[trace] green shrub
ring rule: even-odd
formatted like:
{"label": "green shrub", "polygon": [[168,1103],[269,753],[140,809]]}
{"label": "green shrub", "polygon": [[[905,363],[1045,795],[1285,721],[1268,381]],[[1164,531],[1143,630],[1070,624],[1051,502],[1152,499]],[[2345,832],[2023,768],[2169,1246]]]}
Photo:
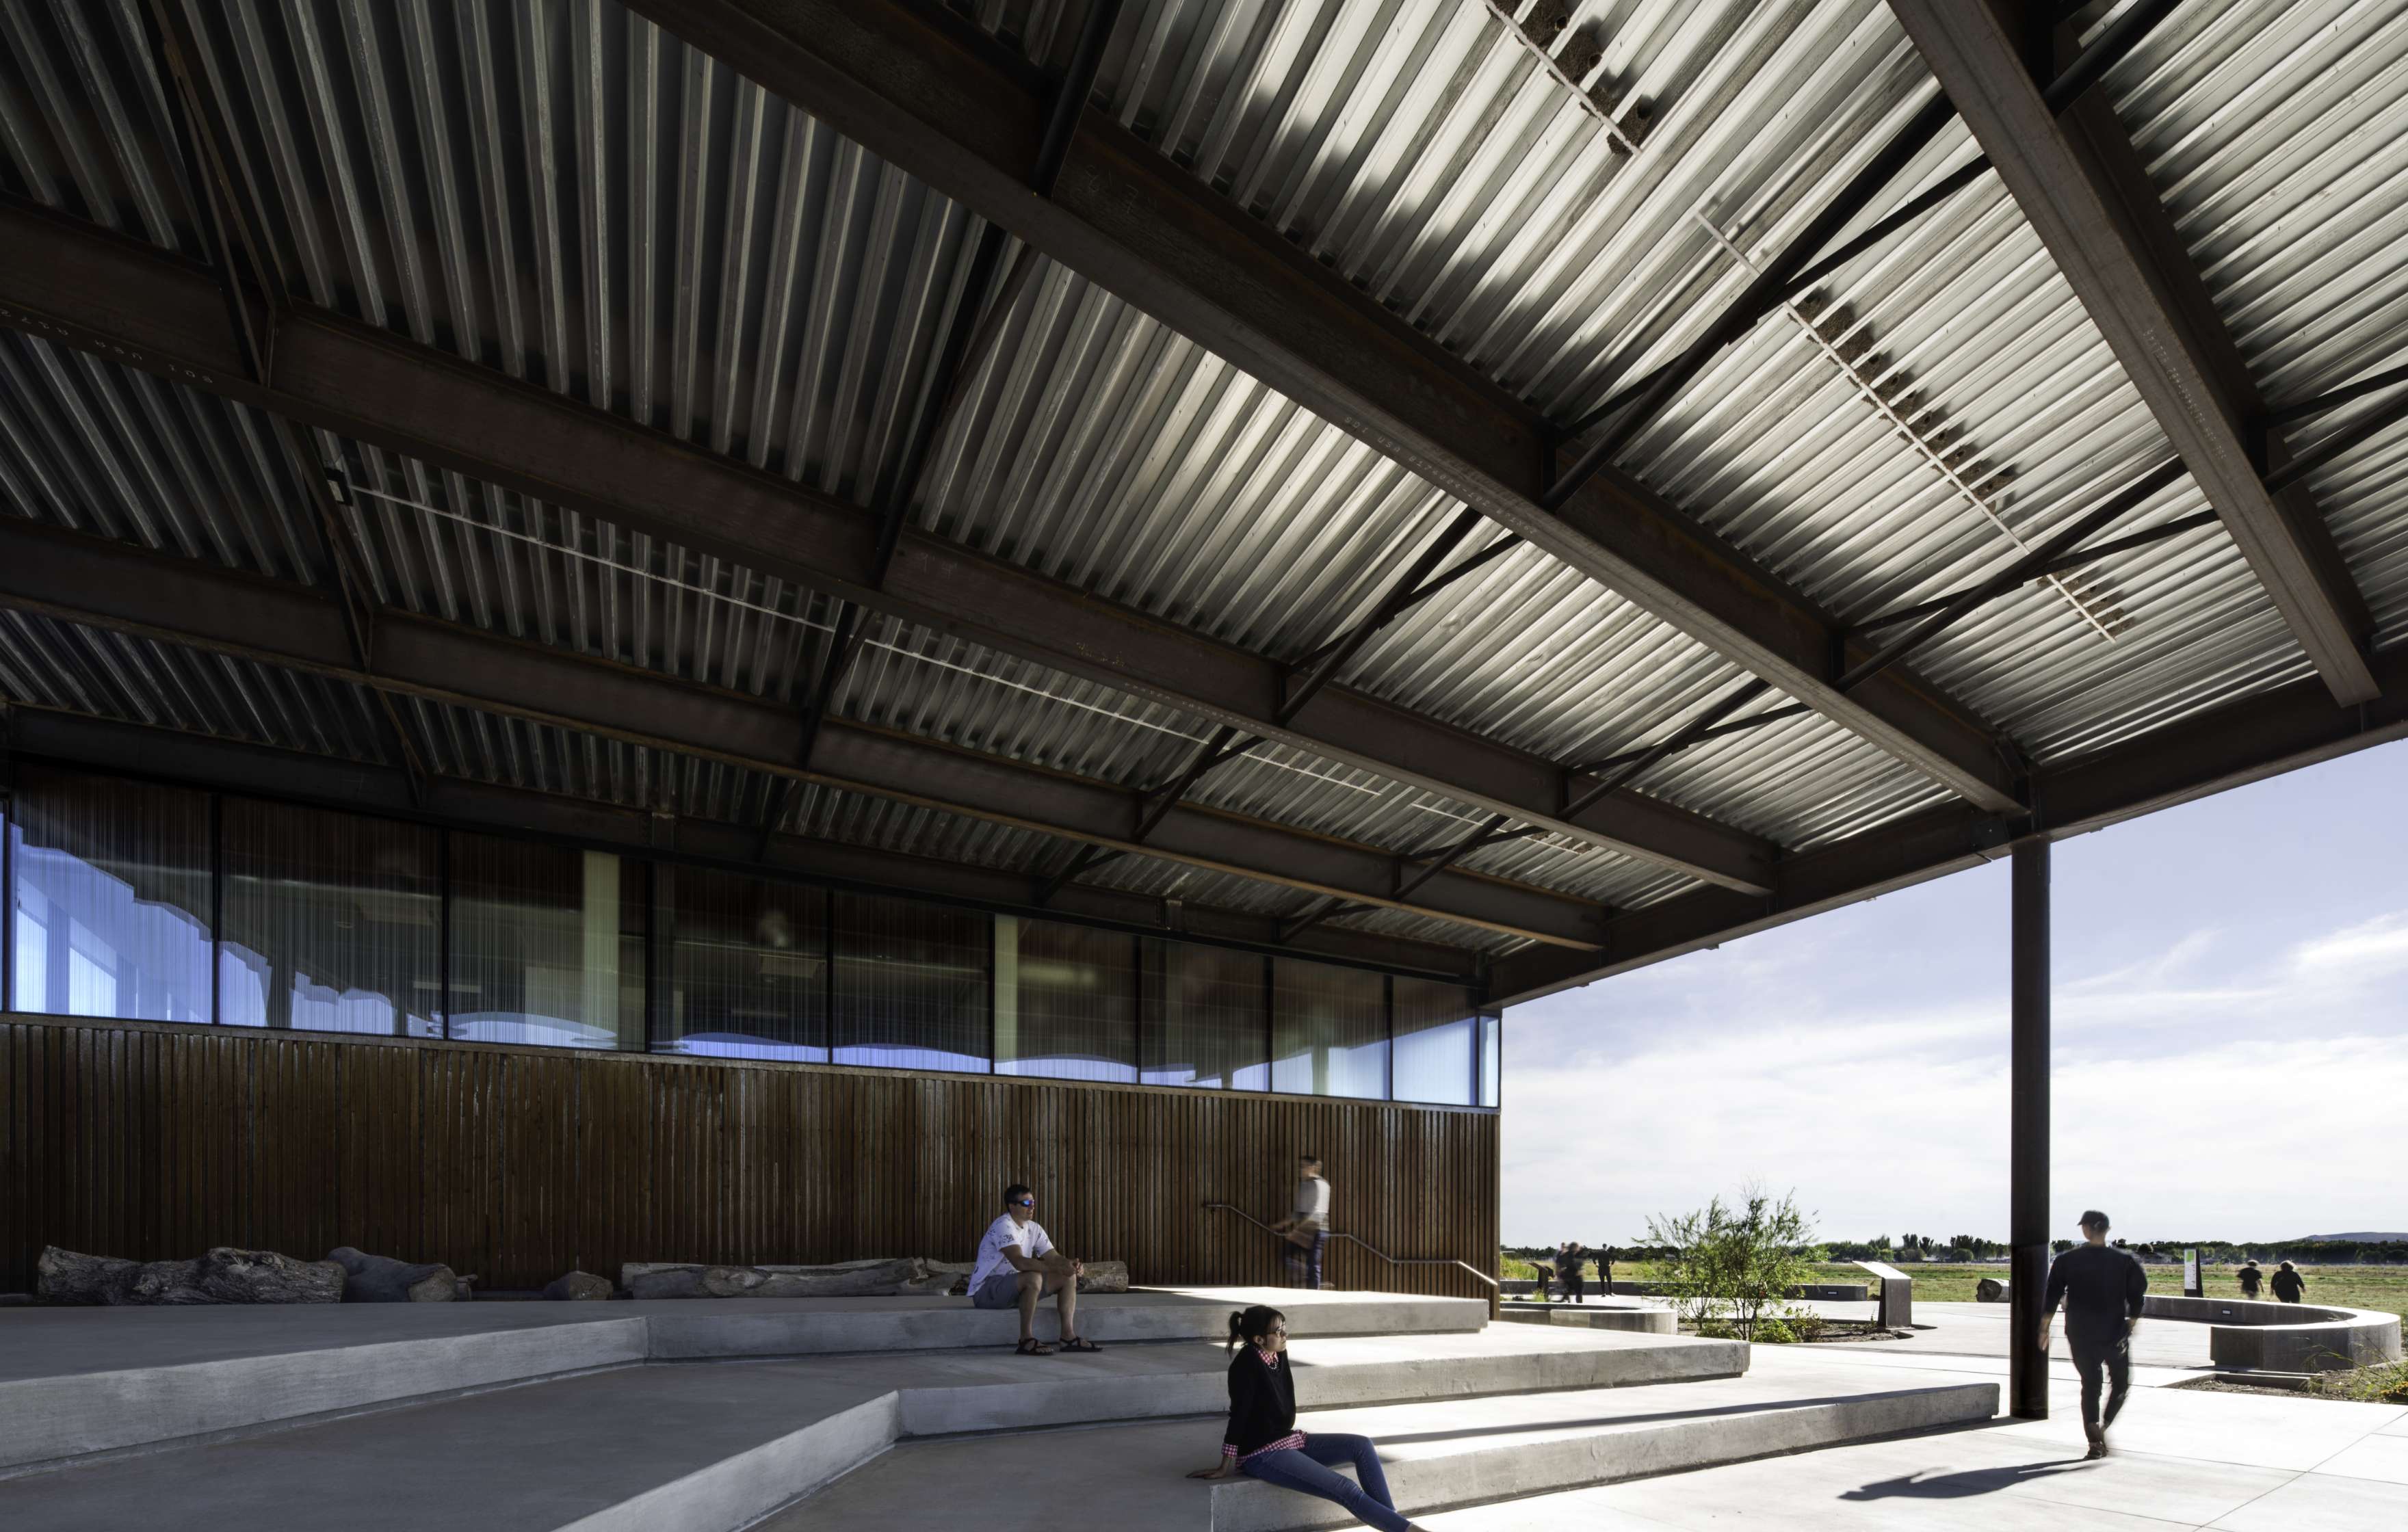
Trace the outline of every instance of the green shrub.
{"label": "green shrub", "polygon": [[1794,1344],[1801,1339],[1783,1318],[1767,1315],[1756,1317],[1753,1324],[1752,1340],[1756,1343],[1776,1344]]}
{"label": "green shrub", "polygon": [[1776,1199],[1752,1187],[1737,1208],[1714,1197],[1705,1209],[1680,1216],[1661,1215],[1649,1219],[1648,1240],[1671,1249],[1660,1265],[1658,1278],[1680,1316],[1703,1335],[1708,1322],[1728,1318],[1739,1339],[1754,1340],[1766,1318],[1787,1313],[1786,1290],[1812,1281],[1813,1263],[1807,1257],[1813,1234],[1810,1217],[1796,1207],[1793,1193]]}
{"label": "green shrub", "polygon": [[2370,1403],[2408,1404],[2408,1359],[2403,1361],[2323,1374],[2311,1381],[2311,1391],[2327,1396]]}
{"label": "green shrub", "polygon": [[1791,1310],[1781,1316],[1782,1321],[1799,1342],[1813,1342],[1821,1339],[1827,1329],[1827,1322],[1823,1315],[1813,1310],[1801,1308]]}

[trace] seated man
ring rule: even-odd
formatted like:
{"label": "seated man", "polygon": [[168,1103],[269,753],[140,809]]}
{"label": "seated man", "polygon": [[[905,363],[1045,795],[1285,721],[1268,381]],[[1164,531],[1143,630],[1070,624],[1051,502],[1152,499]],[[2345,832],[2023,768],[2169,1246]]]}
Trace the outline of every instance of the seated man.
{"label": "seated man", "polygon": [[1084,1272],[1082,1264],[1061,1254],[1033,1218],[1034,1196],[1027,1186],[1014,1182],[1004,1193],[1005,1212],[995,1220],[982,1238],[968,1288],[973,1306],[984,1310],[1018,1309],[1020,1317],[1019,1355],[1047,1355],[1057,1348],[1033,1339],[1033,1318],[1039,1300],[1047,1294],[1057,1294],[1062,1351],[1093,1353],[1101,1349],[1077,1333],[1075,1319],[1078,1278]]}

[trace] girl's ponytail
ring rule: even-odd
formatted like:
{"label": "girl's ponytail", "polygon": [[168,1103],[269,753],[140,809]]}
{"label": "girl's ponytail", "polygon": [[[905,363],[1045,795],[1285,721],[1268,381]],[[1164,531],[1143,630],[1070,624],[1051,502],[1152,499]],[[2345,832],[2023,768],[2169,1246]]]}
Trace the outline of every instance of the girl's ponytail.
{"label": "girl's ponytail", "polygon": [[1230,1314],[1226,1350],[1234,1351],[1240,1341],[1267,1334],[1274,1323],[1284,1321],[1284,1312],[1268,1305],[1255,1305]]}

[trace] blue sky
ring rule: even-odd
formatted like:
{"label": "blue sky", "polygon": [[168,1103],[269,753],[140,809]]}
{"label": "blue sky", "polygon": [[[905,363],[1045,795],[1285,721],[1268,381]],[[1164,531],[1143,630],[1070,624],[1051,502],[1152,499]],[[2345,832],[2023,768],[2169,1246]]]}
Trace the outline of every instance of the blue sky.
{"label": "blue sky", "polygon": [[[2408,1224],[2408,742],[2371,750],[2056,845],[2053,1223],[2068,1226],[2086,1206],[2103,1206],[2129,1238],[2285,1238]],[[1752,1182],[1796,1191],[1826,1237],[2006,1235],[2008,869],[2001,862],[1513,1009],[1505,1017],[1503,1232],[1507,1243],[1636,1240],[1649,1213],[1687,1209]]]}

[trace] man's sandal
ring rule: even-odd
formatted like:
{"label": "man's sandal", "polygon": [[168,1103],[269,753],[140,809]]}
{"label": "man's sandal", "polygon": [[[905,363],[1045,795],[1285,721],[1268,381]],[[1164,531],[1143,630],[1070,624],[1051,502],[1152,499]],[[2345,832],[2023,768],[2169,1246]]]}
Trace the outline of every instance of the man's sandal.
{"label": "man's sandal", "polygon": [[1083,1337],[1071,1337],[1062,1341],[1059,1350],[1068,1353],[1097,1353],[1102,1349],[1091,1340]]}
{"label": "man's sandal", "polygon": [[1015,1354],[1030,1356],[1044,1356],[1053,1354],[1055,1349],[1052,1344],[1030,1339],[1024,1339],[1018,1342]]}

